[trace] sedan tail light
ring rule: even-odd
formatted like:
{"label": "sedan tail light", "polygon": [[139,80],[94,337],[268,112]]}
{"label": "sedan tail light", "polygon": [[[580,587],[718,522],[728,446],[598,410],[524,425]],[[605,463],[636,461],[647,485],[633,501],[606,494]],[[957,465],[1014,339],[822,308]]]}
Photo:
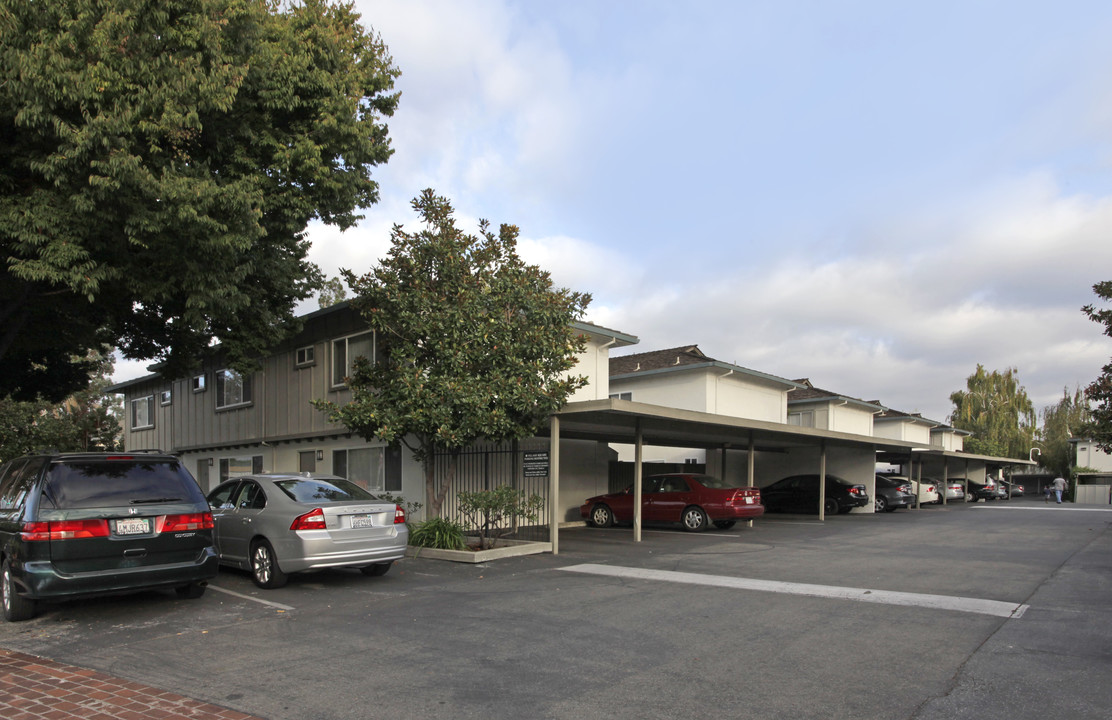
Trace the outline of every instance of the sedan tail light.
{"label": "sedan tail light", "polygon": [[52,522],[29,522],[23,524],[20,534],[22,539],[28,542],[108,537],[109,531],[108,521],[103,519],[92,520],[58,521]]}
{"label": "sedan tail light", "polygon": [[322,508],[316,508],[296,518],[289,528],[294,531],[303,530],[319,530],[326,529],[326,524],[324,514]]}
{"label": "sedan tail light", "polygon": [[927,491],[927,492],[932,493],[936,491],[936,488],[933,486],[928,486]]}
{"label": "sedan tail light", "polygon": [[396,505],[395,515],[394,520],[394,524],[404,524],[406,521],[406,516],[405,511],[400,505]]}
{"label": "sedan tail light", "polygon": [[206,529],[213,529],[214,525],[212,516],[210,512],[174,515],[160,516],[156,523],[156,531],[160,533],[165,532],[175,532],[192,531]]}

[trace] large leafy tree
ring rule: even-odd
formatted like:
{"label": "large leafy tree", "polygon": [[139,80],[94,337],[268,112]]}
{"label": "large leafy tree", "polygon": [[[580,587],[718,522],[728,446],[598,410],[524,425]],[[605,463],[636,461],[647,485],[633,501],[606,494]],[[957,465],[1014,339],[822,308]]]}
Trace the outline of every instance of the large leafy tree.
{"label": "large leafy tree", "polygon": [[[1101,375],[1086,388],[1085,393],[1091,404],[1090,422],[1084,426],[1083,432],[1103,450],[1112,453],[1112,361],[1102,367]],[[1099,309],[1090,303],[1081,309],[1091,320],[1104,326],[1103,334],[1112,337],[1112,309]],[[1104,281],[1092,286],[1095,294],[1104,301],[1112,301],[1112,281]]]}
{"label": "large leafy tree", "polygon": [[1073,453],[1070,440],[1078,434],[1089,420],[1089,405],[1082,391],[1079,387],[1072,394],[1065,388],[1062,397],[1055,405],[1045,407],[1042,412],[1042,426],[1039,433],[1040,465],[1063,477],[1070,477],[1070,469],[1073,464]]}
{"label": "large leafy tree", "polygon": [[950,394],[952,403],[951,424],[956,428],[970,431],[974,434],[964,442],[964,448],[971,453],[1003,457],[1027,458],[1032,445],[1036,422],[1036,413],[1024,387],[1019,384],[1016,368],[1009,368],[1004,371],[987,371],[979,363],[975,372],[967,378],[967,388]]}
{"label": "large leafy tree", "polygon": [[[478,439],[500,441],[530,437],[587,379],[570,374],[586,341],[570,325],[581,318],[591,296],[554,287],[549,274],[520,260],[516,250],[518,227],[503,224],[496,235],[484,220],[478,235],[466,234],[457,227],[449,201],[428,189],[412,202],[425,227],[414,233],[395,225],[389,255],[364,276],[343,272],[356,297],[352,303],[376,333],[377,360],[360,359],[348,381],[353,400],[344,405],[318,401],[317,407],[365,438],[404,443],[425,467],[427,508],[436,518],[453,480],[458,452]],[[434,460],[437,453],[449,454],[449,470],[438,491],[435,487]]]}
{"label": "large leafy tree", "polygon": [[112,356],[107,347],[97,351],[91,351],[84,360],[93,370],[86,379],[87,387],[57,404],[40,398],[32,400],[16,400],[10,397],[0,398],[0,462],[32,452],[50,449],[61,451],[113,450],[119,448],[121,429],[120,419],[122,409],[118,396],[105,393],[113,368]]}
{"label": "large leafy tree", "polygon": [[321,279],[319,270],[307,261],[306,225],[314,218],[346,228],[358,220],[357,210],[378,200],[371,169],[391,156],[384,117],[392,115],[399,99],[392,86],[399,73],[380,38],[362,28],[351,5],[314,0],[283,4],[270,0],[0,0],[0,341],[0,394],[59,399],[81,386],[91,368],[85,352],[109,340],[129,358],[162,360],[166,375],[185,374],[200,352],[218,337],[236,367],[244,367],[293,327],[295,302],[311,295]]}

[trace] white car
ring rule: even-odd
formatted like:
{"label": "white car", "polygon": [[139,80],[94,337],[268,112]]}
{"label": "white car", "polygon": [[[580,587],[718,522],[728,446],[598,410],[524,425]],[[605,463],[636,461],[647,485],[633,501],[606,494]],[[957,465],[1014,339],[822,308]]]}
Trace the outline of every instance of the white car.
{"label": "white car", "polygon": [[962,478],[949,478],[944,484],[941,480],[933,478],[924,478],[924,481],[934,483],[937,489],[941,489],[945,484],[945,498],[947,503],[954,502],[961,502],[965,500],[964,481]]}
{"label": "white car", "polygon": [[918,495],[920,505],[938,503],[941,501],[941,497],[937,489],[937,485],[933,479],[923,478],[922,484],[916,480],[907,478],[906,476],[883,474],[883,476],[902,483],[910,483],[913,488],[913,493]]}

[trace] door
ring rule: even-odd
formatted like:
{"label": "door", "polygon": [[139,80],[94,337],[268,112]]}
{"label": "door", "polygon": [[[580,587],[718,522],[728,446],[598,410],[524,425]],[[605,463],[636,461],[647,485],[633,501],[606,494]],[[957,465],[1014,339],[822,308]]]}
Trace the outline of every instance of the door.
{"label": "door", "polygon": [[656,522],[680,522],[682,512],[689,503],[690,495],[690,490],[687,480],[681,477],[666,477],[661,478],[659,490],[651,496],[650,511],[646,513]]}
{"label": "door", "polygon": [[244,564],[249,562],[250,543],[255,534],[255,520],[266,505],[265,495],[258,483],[251,480],[244,480],[233,496],[232,506],[225,511],[221,533],[221,554],[234,562]]}

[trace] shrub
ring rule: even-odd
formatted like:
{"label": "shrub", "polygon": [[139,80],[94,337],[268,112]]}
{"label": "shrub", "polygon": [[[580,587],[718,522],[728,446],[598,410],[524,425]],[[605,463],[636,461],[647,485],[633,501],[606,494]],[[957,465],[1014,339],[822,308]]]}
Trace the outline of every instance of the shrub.
{"label": "shrub", "polygon": [[465,550],[467,546],[465,541],[463,528],[460,523],[444,518],[434,518],[414,525],[409,537],[409,544],[418,547],[452,550]]}
{"label": "shrub", "polygon": [[496,541],[513,530],[513,521],[518,518],[531,521],[535,520],[544,503],[544,499],[535,494],[530,496],[509,486],[501,486],[493,490],[458,493],[460,511],[470,523],[478,527],[480,534],[480,549],[486,549],[493,546]]}

